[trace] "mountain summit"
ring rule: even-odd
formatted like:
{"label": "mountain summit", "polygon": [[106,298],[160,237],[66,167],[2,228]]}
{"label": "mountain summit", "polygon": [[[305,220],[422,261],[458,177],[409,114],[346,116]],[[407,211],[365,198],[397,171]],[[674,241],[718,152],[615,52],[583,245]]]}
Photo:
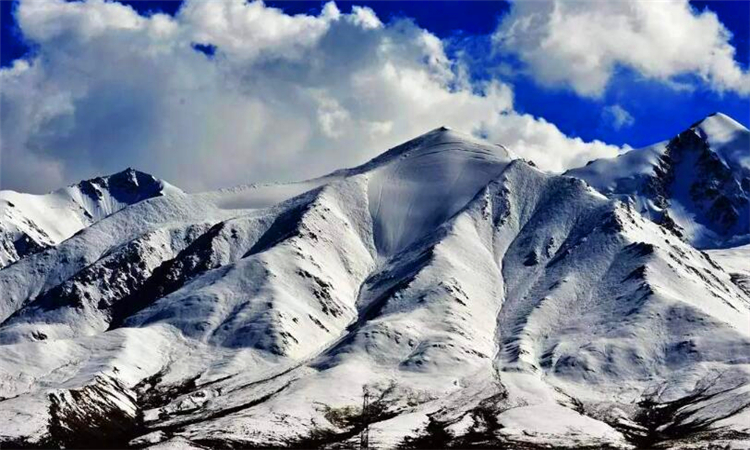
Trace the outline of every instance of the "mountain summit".
{"label": "mountain summit", "polygon": [[146,199],[161,195],[180,192],[178,189],[150,175],[129,168],[121,172],[107,176],[86,180],[44,195],[23,194],[12,191],[0,191],[0,267],[6,266],[25,256],[56,245],[82,229],[125,207]]}
{"label": "mountain summit", "polygon": [[726,115],[715,113],[698,122],[671,139],[649,147],[633,150],[615,158],[595,160],[583,168],[568,171],[567,175],[582,178],[604,194],[631,198],[644,215],[668,227],[698,248],[724,247],[750,242],[750,131]]}
{"label": "mountain summit", "polygon": [[[499,147],[441,127],[391,150],[365,164],[301,183],[245,187],[198,194],[130,196],[131,203],[92,222],[73,235],[0,270],[0,442],[13,446],[78,447],[353,447],[365,431],[372,446],[392,448],[456,447],[573,448],[682,447],[700,442],[738,443],[750,439],[750,292],[735,276],[657,216],[643,216],[639,204],[608,190],[605,196],[577,177],[545,174]],[[665,186],[661,192],[673,192],[673,177],[655,177],[640,161],[665,164],[664,172],[682,173],[685,158],[709,158],[701,172],[711,177],[700,198],[716,183],[728,183],[723,168],[715,169],[712,154],[730,169],[731,149],[722,119],[716,124],[702,123],[644,157],[636,156],[611,180],[634,179],[637,186]],[[585,169],[603,176],[630,159],[594,163]],[[102,199],[120,195],[120,183],[109,180]],[[724,237],[742,228],[725,220]],[[126,174],[126,186],[150,184]]]}

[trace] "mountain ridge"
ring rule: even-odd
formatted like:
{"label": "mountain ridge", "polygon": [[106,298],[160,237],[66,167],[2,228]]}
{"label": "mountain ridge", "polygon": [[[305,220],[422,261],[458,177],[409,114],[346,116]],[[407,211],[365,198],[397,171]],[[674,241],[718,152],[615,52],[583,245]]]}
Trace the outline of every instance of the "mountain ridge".
{"label": "mountain ridge", "polygon": [[[0,215],[3,219],[0,231],[0,267],[6,266],[29,254],[37,252],[58,244],[82,229],[127,206],[158,195],[175,194],[182,192],[165,182],[145,173],[128,168],[108,176],[92,178],[42,195],[26,194],[6,190],[0,191]],[[48,217],[50,211],[56,211],[52,220]]]}
{"label": "mountain ridge", "polygon": [[[5,423],[0,442],[35,446],[235,446],[288,447],[353,446],[366,425],[374,446],[414,448],[427,441],[439,446],[540,448],[547,445],[580,448],[681,447],[709,442],[741,443],[749,439],[750,389],[750,294],[708,253],[696,249],[669,229],[644,217],[635,203],[603,195],[581,179],[542,172],[498,146],[438,128],[362,165],[297,185],[155,197],[134,203],[88,226],[55,247],[29,255],[0,270],[3,315],[0,330],[0,419]],[[371,394],[371,407],[361,410],[363,388]]]}

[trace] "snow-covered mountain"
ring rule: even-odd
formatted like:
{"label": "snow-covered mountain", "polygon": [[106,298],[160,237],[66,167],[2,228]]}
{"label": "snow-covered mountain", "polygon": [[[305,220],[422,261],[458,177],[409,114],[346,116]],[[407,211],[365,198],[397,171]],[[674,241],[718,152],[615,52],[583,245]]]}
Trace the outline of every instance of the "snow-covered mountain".
{"label": "snow-covered mountain", "polygon": [[[643,216],[637,203],[605,196],[580,179],[541,172],[502,148],[441,127],[395,148],[361,166],[300,183],[242,187],[198,194],[155,195],[109,212],[65,240],[25,256],[0,271],[0,442],[17,446],[200,448],[295,447],[355,447],[364,439],[373,447],[434,448],[446,447],[537,448],[555,446],[579,448],[686,447],[720,443],[744,446],[750,438],[750,293],[742,280],[729,273],[744,271],[742,257],[725,248],[711,257],[666,227]],[[738,222],[721,230],[726,243],[743,233]]]}
{"label": "snow-covered mountain", "polygon": [[130,169],[118,173],[89,180],[43,195],[24,194],[12,191],[0,191],[0,268],[8,265],[25,256],[55,245],[63,241],[82,229],[127,206],[152,197],[179,192],[176,188],[147,174]]}
{"label": "snow-covered mountain", "polygon": [[592,161],[585,167],[569,171],[568,175],[583,178],[602,193],[632,198],[638,209],[648,217],[668,227],[700,249],[732,246],[750,242],[750,131],[726,115],[716,113],[695,124],[672,139],[644,148],[630,151],[615,158]]}

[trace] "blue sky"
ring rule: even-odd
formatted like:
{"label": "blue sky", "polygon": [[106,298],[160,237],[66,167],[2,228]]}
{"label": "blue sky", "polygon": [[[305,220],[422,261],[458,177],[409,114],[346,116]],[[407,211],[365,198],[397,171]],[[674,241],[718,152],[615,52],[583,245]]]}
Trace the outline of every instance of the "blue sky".
{"label": "blue sky", "polygon": [[[597,139],[616,144],[629,144],[637,148],[671,136],[695,121],[715,111],[721,111],[731,116],[746,126],[750,126],[750,102],[745,98],[730,94],[720,94],[704,89],[689,93],[677,92],[659,83],[642,80],[636,74],[626,72],[620,75],[604,98],[593,100],[583,98],[566,89],[540,89],[530,78],[522,77],[514,80],[517,110],[543,117],[554,123],[568,135],[581,137],[587,140]],[[477,52],[487,52],[487,38],[496,28],[501,17],[509,11],[511,3],[502,1],[367,1],[363,2],[339,2],[343,11],[352,5],[367,5],[383,18],[410,17],[420,25],[444,39],[462,41],[471,40]],[[716,13],[721,21],[733,34],[731,42],[737,50],[736,59],[747,69],[750,55],[750,1],[712,1],[690,2],[698,10],[708,9]],[[633,127],[617,130],[600,123],[602,105],[618,103],[634,117]],[[321,3],[298,1],[272,1],[267,3],[294,14],[320,10]]]}
{"label": "blue sky", "polygon": [[[557,66],[545,66],[545,55],[524,35],[515,40],[504,40],[516,17],[526,13],[508,2],[494,1],[437,1],[431,2],[363,1],[359,2],[335,2],[341,14],[359,17],[363,7],[384,24],[381,28],[398,36],[412,36],[413,31],[403,32],[403,19],[410,21],[414,30],[423,30],[437,38],[447,59],[438,70],[454,71],[447,86],[463,82],[464,98],[472,93],[489,98],[485,91],[492,82],[508,87],[503,97],[513,104],[501,107],[515,115],[536,118],[535,127],[551,123],[570,139],[579,138],[586,143],[599,141],[614,146],[643,146],[671,137],[695,121],[715,111],[722,111],[746,126],[750,125],[750,103],[747,84],[750,2],[742,1],[691,2],[689,8],[684,8],[685,30],[713,30],[706,10],[715,14],[721,27],[732,35],[722,43],[722,30],[717,31],[714,47],[697,48],[694,42],[674,50],[661,43],[662,37],[656,36],[654,41],[666,55],[667,64],[659,60],[659,53],[632,57],[612,43],[606,47],[594,47],[591,52],[600,52],[591,85],[600,87],[589,89],[588,85],[576,81],[582,73],[566,73],[572,60],[550,58]],[[73,30],[47,42],[29,35],[16,16],[17,2],[2,1],[2,65],[8,73],[16,60],[59,61],[55,54],[65,52],[67,66],[79,64],[75,59],[97,44],[92,44],[77,53],[67,53],[65,39],[71,39],[70,49],[81,42],[69,37],[82,30]],[[83,106],[98,111],[93,99],[76,99],[71,107],[77,108],[75,126],[65,125],[68,135],[59,134],[32,148],[24,151],[46,159],[50,166],[65,166],[67,154],[54,160],[57,151],[46,146],[85,148],[93,140],[82,136]],[[267,1],[266,6],[278,8],[286,15],[324,16],[324,2],[282,1]],[[148,18],[158,13],[175,16],[183,5],[179,2],[139,1],[122,1],[141,15]],[[327,110],[352,99],[315,99],[322,104],[330,103],[331,107],[317,105],[318,117],[324,128],[342,117],[356,119],[357,104],[332,113]],[[134,122],[123,127],[143,130],[141,109],[148,101],[133,105],[114,94],[121,120]],[[121,163],[128,163],[128,158],[97,153],[90,157],[89,171],[110,169]],[[232,53],[218,42],[193,42],[193,49],[216,49],[218,55],[204,55],[219,64]],[[482,129],[487,128],[489,136],[502,140],[508,129],[484,124],[465,131],[483,134]],[[717,62],[706,55],[728,46],[734,48],[734,57]],[[327,52],[353,51],[347,41],[329,45],[324,37],[320,39]],[[719,68],[730,63],[744,78],[739,81],[722,76]],[[265,53],[254,69],[281,71]],[[87,171],[71,169],[59,176],[63,180],[82,175]],[[328,143],[306,144],[311,155],[320,151],[316,145],[332,145]],[[289,170],[288,178],[310,175],[303,171]],[[197,182],[195,188],[213,187],[216,181]],[[7,179],[2,184],[22,188],[20,181]],[[663,40],[668,41],[681,31],[676,28],[673,34],[666,30]],[[38,21],[29,12],[28,27],[37,26]],[[41,141],[35,136],[19,138],[24,143]],[[313,170],[327,170],[330,164],[315,164]],[[607,155],[605,150],[593,149],[591,155]],[[318,90],[320,82],[307,79],[298,83],[313,83]],[[615,10],[601,12],[603,16],[623,13]],[[266,172],[270,175],[286,174],[279,169]],[[327,65],[329,72],[329,78],[335,77],[336,70]],[[571,50],[558,42],[560,53]],[[346,66],[350,61],[337,59],[339,66]],[[571,11],[569,16],[573,21],[580,12]],[[81,20],[70,21],[72,27],[80,26]],[[530,140],[518,138],[521,147]],[[270,102],[283,102],[282,95]],[[328,138],[334,139],[337,132],[330,132]],[[624,36],[633,35],[629,30],[623,30]],[[344,158],[346,164],[358,158]],[[106,111],[112,112],[112,104],[107,104]],[[596,40],[583,34],[582,39]],[[85,14],[90,12],[79,11],[71,14]],[[311,85],[305,84],[304,89],[313,89]],[[286,162],[299,162],[291,157]],[[383,138],[383,145],[392,143]],[[54,76],[49,72],[50,84]],[[362,155],[371,156],[369,150]]]}

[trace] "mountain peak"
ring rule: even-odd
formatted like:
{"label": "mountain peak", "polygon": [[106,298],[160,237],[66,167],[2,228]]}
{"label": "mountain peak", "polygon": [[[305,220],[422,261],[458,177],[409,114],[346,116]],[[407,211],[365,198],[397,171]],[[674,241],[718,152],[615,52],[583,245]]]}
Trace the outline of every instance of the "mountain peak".
{"label": "mountain peak", "polygon": [[364,164],[344,171],[349,174],[366,172],[402,159],[410,159],[422,157],[428,155],[442,155],[441,157],[450,159],[454,155],[461,154],[465,157],[486,159],[492,161],[513,159],[514,157],[508,150],[499,145],[491,143],[468,134],[456,131],[445,126],[440,126],[388,150]]}
{"label": "mountain peak", "polygon": [[750,130],[732,118],[722,113],[717,112],[708,116],[701,121],[693,125],[690,129],[697,133],[699,137],[705,141],[711,149],[725,161],[730,167],[734,167],[746,172],[750,176]]}
{"label": "mountain peak", "polygon": [[169,194],[179,194],[183,191],[151,175],[129,167],[124,170],[110,175],[88,179],[43,195],[26,194],[9,191],[0,191],[0,200],[5,200],[2,204],[10,206],[0,208],[0,215],[5,215],[6,222],[0,231],[0,268],[5,266],[23,257],[59,243],[86,227],[126,207],[144,200]]}
{"label": "mountain peak", "polygon": [[167,191],[181,192],[179,189],[162,180],[128,166],[126,169],[109,175],[97,177],[85,180],[70,186],[66,189],[78,190],[94,201],[100,201],[106,193],[119,203],[130,204],[153,197],[162,195]]}
{"label": "mountain peak", "polygon": [[567,174],[582,178],[605,194],[623,195],[635,198],[642,213],[679,233],[684,239],[701,248],[710,248],[750,240],[750,131],[727,115],[716,112],[694,124],[670,140],[647,147],[630,151],[615,158],[596,160],[585,167],[571,170]]}
{"label": "mountain peak", "polygon": [[730,116],[720,112],[715,112],[708,115],[700,121],[696,122],[689,127],[689,129],[702,129],[707,128],[711,130],[721,130],[725,132],[730,131],[747,131],[748,129]]}
{"label": "mountain peak", "polygon": [[106,175],[85,179],[68,186],[71,187],[81,186],[83,184],[98,184],[107,183],[111,181],[119,182],[128,181],[137,184],[139,180],[149,180],[162,181],[145,172],[140,171],[131,167],[124,168],[126,169]]}

